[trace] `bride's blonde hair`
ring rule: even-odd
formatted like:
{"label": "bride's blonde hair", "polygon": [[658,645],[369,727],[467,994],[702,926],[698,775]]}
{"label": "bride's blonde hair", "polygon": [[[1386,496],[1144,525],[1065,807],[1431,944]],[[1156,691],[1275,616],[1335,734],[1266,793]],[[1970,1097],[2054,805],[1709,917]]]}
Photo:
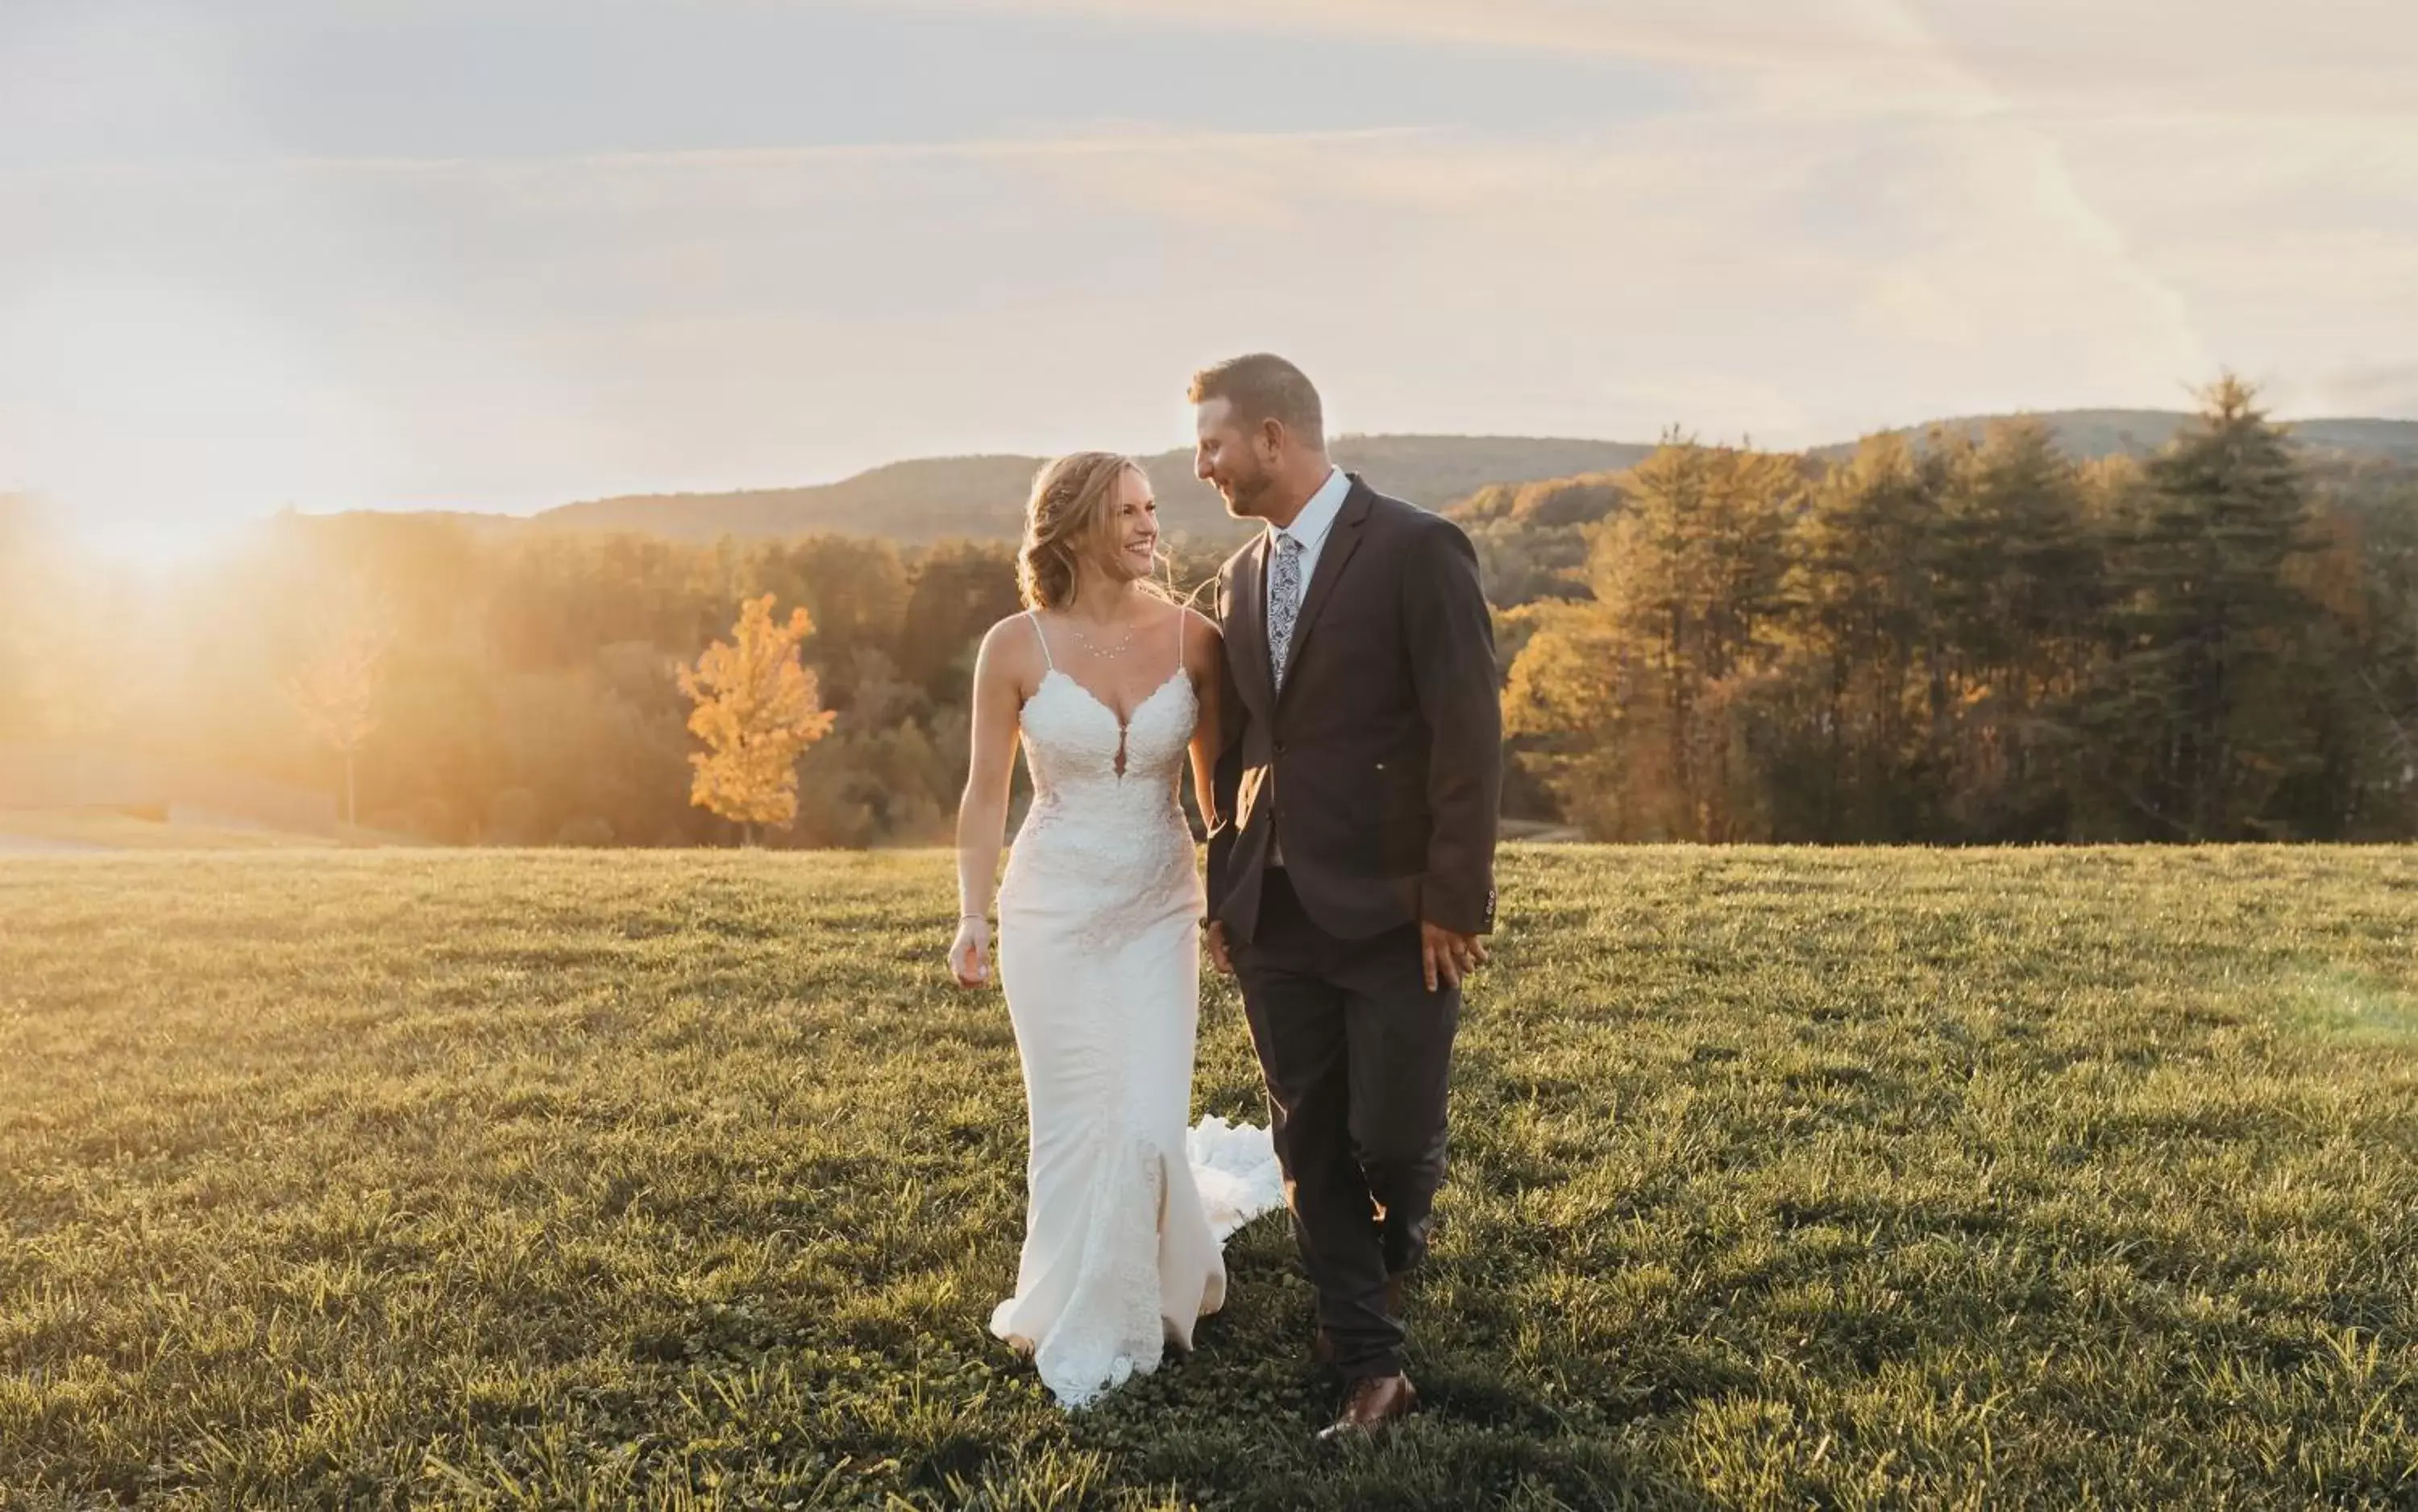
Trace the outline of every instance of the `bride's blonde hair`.
{"label": "bride's blonde hair", "polygon": [[[1082,557],[1100,550],[1125,474],[1144,475],[1140,463],[1129,456],[1107,451],[1085,451],[1064,455],[1046,465],[1036,475],[1025,512],[1025,529],[1017,562],[1021,600],[1027,608],[1057,609],[1074,602]],[[1162,592],[1155,581],[1143,578],[1141,586],[1148,591]]]}

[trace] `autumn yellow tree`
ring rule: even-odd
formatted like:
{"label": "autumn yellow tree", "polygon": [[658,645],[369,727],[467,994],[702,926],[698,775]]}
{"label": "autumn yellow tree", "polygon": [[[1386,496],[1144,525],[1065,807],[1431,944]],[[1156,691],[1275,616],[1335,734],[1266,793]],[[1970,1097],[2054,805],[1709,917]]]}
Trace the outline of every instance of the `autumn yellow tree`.
{"label": "autumn yellow tree", "polygon": [[717,641],[704,651],[694,667],[680,668],[680,687],[696,703],[687,726],[708,748],[689,756],[695,771],[691,802],[742,826],[744,843],[752,845],[759,824],[786,830],[798,815],[797,758],[805,749],[827,733],[835,716],[820,709],[816,676],[803,666],[799,647],[814,629],[805,609],[795,609],[785,623],[773,619],[773,595],[768,593],[744,603],[729,641]]}
{"label": "autumn yellow tree", "polygon": [[286,692],[311,736],[342,758],[344,770],[344,812],[346,825],[358,824],[356,768],[359,753],[376,729],[378,692],[384,664],[393,639],[393,620],[382,598],[359,584],[329,593],[314,625],[312,648],[300,665],[286,680]]}

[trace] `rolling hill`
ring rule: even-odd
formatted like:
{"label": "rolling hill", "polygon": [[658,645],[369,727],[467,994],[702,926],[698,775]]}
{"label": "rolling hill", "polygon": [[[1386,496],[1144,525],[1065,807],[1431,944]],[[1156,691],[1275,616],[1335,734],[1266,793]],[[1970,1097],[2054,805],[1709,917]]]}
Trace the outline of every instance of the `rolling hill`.
{"label": "rolling hill", "polygon": [[[1045,459],[1028,455],[979,455],[901,461],[827,484],[746,491],[621,496],[567,504],[507,525],[559,531],[644,534],[679,540],[772,539],[823,532],[874,535],[907,542],[952,539],[1013,539],[1031,481]],[[1602,440],[1510,436],[1373,435],[1339,437],[1334,449],[1339,462],[1396,495],[1434,510],[1466,499],[1490,484],[1519,485],[1617,474],[1652,451],[1650,445]],[[2081,458],[2156,451],[2193,418],[2180,411],[2074,410],[2037,413],[2066,451]],[[2311,451],[2337,461],[2418,466],[2418,420],[2320,418],[2293,423],[2293,433]],[[1170,534],[1210,542],[1240,534],[1213,492],[1195,479],[1188,449],[1145,457]],[[2001,417],[1957,417],[1905,430],[1915,435],[1938,426],[1976,433]],[[1837,459],[1854,451],[1854,441],[1812,450],[1815,456]]]}
{"label": "rolling hill", "polygon": [[[688,540],[778,537],[823,531],[875,534],[908,542],[953,538],[1013,538],[1033,478],[1046,459],[1037,456],[988,455],[900,462],[824,485],[732,493],[633,496],[570,504],[534,516],[541,527],[587,531],[631,531]],[[1400,435],[1338,438],[1337,460],[1416,503],[1438,509],[1492,481],[1522,482],[1630,466],[1652,449],[1625,443],[1550,438]],[[1191,452],[1185,449],[1144,458],[1170,533],[1212,540],[1238,533],[1216,494],[1193,476]]]}

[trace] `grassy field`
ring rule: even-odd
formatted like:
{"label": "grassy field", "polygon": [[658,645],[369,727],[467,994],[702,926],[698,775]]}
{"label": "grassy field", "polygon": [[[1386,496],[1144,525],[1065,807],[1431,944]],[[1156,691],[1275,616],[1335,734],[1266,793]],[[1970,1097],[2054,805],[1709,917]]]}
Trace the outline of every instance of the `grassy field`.
{"label": "grassy field", "polygon": [[347,846],[415,845],[409,839],[341,824],[332,834],[324,834],[188,822],[169,822],[105,811],[0,810],[0,856],[18,850],[202,850],[323,849]]}
{"label": "grassy field", "polygon": [[250,831],[190,824],[171,824],[108,813],[85,813],[0,809],[0,854],[5,854],[11,842],[23,842],[32,848],[54,847],[63,849],[190,849],[200,850],[332,848],[333,840],[266,831]]}
{"label": "grassy field", "polygon": [[[1414,1370],[1435,1411],[1381,1448],[1323,1453],[1308,1438],[1335,1397],[1305,1352],[1309,1297],[1277,1219],[1233,1240],[1234,1298],[1192,1359],[1070,1419],[982,1326],[1013,1275],[1020,1223],[1021,1098],[1002,1006],[944,986],[939,959],[955,909],[941,856],[357,852],[32,858],[0,862],[0,1505],[928,1506],[2380,1506],[2418,1504],[2418,851],[2291,849],[1949,853],[1534,848],[1507,854],[1499,952],[1466,1016],[1445,1233],[1415,1306]],[[1221,984],[1207,1007],[1199,1110],[1257,1117],[1257,1086],[1235,1004]]]}

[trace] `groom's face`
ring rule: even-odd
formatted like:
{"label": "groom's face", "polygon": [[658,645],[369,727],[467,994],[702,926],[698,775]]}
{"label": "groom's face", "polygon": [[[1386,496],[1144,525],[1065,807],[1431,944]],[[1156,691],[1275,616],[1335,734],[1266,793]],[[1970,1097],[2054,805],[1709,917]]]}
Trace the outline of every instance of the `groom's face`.
{"label": "groom's face", "polygon": [[1238,423],[1229,400],[1217,397],[1196,405],[1196,476],[1217,488],[1230,514],[1241,518],[1257,518],[1262,512],[1260,506],[1273,482],[1272,457],[1263,455],[1263,449],[1250,433]]}

